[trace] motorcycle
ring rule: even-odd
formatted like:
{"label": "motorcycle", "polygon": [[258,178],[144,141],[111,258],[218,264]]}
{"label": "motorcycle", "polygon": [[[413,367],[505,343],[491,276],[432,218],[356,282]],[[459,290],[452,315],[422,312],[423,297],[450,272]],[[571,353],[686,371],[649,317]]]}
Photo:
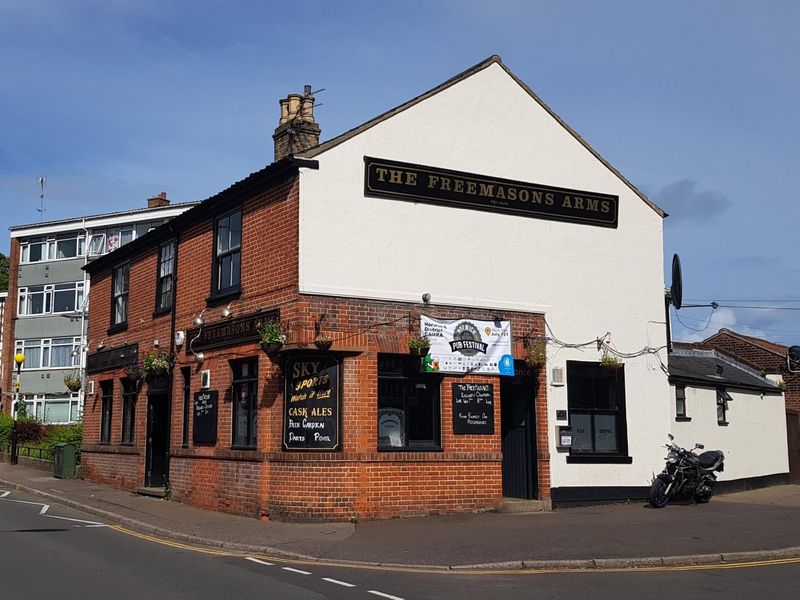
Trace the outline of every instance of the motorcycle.
{"label": "motorcycle", "polygon": [[692,498],[699,503],[707,503],[712,497],[716,480],[716,472],[724,472],[724,461],[725,457],[723,451],[709,451],[698,454],[694,450],[703,450],[705,445],[697,443],[691,450],[687,450],[674,443],[674,436],[668,434],[670,441],[666,446],[668,453],[664,470],[653,479],[649,495],[649,502],[653,508],[661,508],[667,505],[672,498],[679,494],[683,494]]}

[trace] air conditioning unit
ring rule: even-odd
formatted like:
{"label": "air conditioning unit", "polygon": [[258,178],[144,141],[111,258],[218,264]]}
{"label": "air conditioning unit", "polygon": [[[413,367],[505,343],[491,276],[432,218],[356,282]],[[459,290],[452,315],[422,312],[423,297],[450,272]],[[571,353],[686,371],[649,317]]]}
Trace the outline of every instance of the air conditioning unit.
{"label": "air conditioning unit", "polygon": [[95,384],[94,380],[90,380],[86,382],[85,396],[93,396],[95,392],[94,389],[94,384]]}
{"label": "air conditioning unit", "polygon": [[202,370],[200,374],[200,385],[201,389],[209,389],[211,384],[210,380],[211,376],[210,370]]}

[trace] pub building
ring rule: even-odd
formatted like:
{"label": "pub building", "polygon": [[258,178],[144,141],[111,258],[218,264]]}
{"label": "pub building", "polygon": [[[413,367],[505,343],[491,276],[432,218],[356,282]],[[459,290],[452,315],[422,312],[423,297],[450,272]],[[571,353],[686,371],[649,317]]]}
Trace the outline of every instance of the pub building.
{"label": "pub building", "polygon": [[[93,292],[89,320],[88,390],[84,416],[83,468],[87,478],[143,493],[165,494],[194,505],[257,517],[288,520],[341,520],[493,509],[509,498],[527,499],[542,506],[642,497],[662,457],[660,434],[669,430],[669,386],[661,365],[665,346],[661,211],[597,153],[494,55],[428,92],[322,144],[310,87],[280,101],[280,122],[274,133],[275,161],[131,243],[88,264]],[[417,348],[421,336],[431,343],[427,353]]]}

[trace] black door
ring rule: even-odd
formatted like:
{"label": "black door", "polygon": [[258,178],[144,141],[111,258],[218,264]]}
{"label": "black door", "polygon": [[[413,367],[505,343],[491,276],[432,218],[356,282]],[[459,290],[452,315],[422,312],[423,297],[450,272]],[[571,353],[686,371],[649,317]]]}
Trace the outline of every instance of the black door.
{"label": "black door", "polygon": [[515,365],[515,377],[501,377],[501,426],[503,461],[502,466],[503,496],[527,499],[534,499],[538,497],[538,473],[537,473],[535,404],[536,388],[536,370],[518,361]]}
{"label": "black door", "polygon": [[169,394],[153,394],[148,396],[148,411],[145,484],[148,487],[161,487],[165,485],[168,477],[169,461]]}

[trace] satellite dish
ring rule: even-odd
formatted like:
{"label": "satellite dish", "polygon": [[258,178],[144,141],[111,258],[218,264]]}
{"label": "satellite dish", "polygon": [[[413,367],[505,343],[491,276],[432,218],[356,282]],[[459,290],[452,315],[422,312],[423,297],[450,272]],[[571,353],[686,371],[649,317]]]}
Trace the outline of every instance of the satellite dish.
{"label": "satellite dish", "polygon": [[673,255],[672,266],[672,284],[670,290],[671,304],[678,310],[682,307],[682,276],[680,259],[677,253]]}
{"label": "satellite dish", "polygon": [[800,365],[800,346],[794,345],[789,348],[787,359],[787,367],[790,372],[795,373],[799,372],[797,367]]}

